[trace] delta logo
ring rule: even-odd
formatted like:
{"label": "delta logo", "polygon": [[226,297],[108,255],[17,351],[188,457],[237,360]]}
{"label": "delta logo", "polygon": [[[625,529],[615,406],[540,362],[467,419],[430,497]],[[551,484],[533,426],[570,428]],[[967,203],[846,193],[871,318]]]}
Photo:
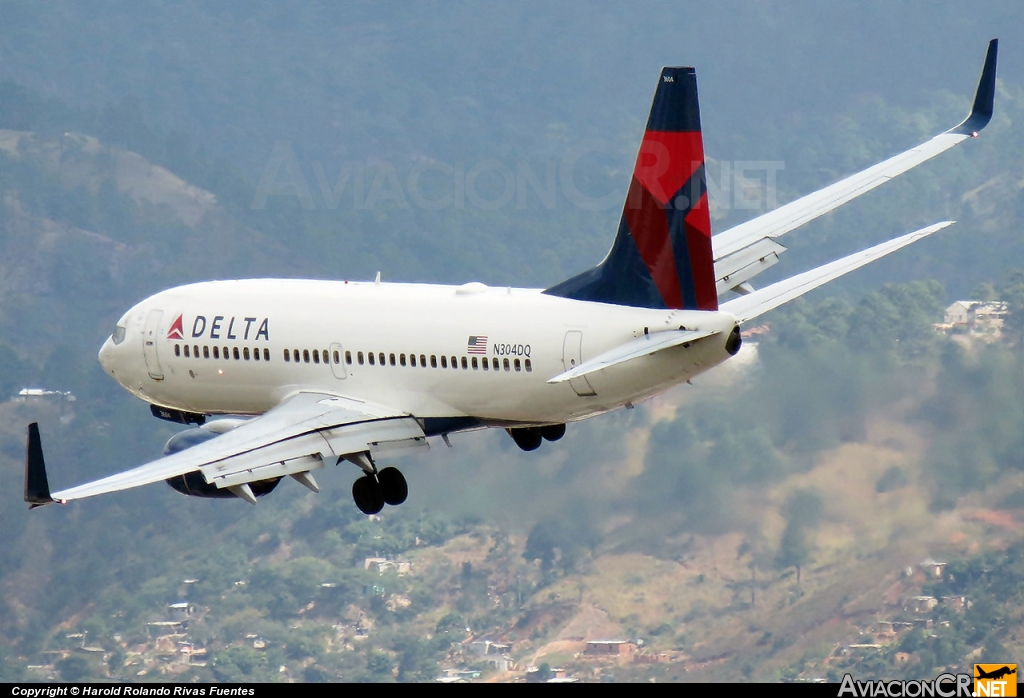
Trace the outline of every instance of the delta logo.
{"label": "delta logo", "polygon": [[[224,316],[219,315],[212,317],[209,321],[205,315],[196,315],[190,335],[192,339],[205,337],[212,340],[228,339],[232,340],[241,339],[247,341],[251,339],[269,341],[269,318]],[[179,314],[170,327],[167,334],[167,340],[185,340],[183,325],[183,314]]]}
{"label": "delta logo", "polygon": [[1017,696],[1017,664],[974,664],[974,686],[973,695],[977,697],[1008,697]]}
{"label": "delta logo", "polygon": [[167,335],[167,339],[178,340],[184,340],[183,331],[183,315],[180,314],[173,322]]}

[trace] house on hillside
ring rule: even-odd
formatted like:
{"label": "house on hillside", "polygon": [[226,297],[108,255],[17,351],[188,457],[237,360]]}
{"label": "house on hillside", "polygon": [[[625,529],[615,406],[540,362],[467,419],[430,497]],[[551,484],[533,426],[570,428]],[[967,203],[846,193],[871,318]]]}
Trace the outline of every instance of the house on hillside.
{"label": "house on hillside", "polygon": [[939,331],[985,335],[995,338],[1000,337],[1005,318],[1008,313],[1008,306],[1006,302],[996,301],[991,302],[968,300],[959,300],[948,306],[944,314],[944,322],[936,327]]}
{"label": "house on hillside", "polygon": [[587,657],[630,657],[636,649],[637,645],[625,639],[602,639],[598,640],[588,640],[584,654]]}
{"label": "house on hillside", "polygon": [[364,569],[369,570],[374,570],[381,574],[389,570],[394,570],[401,576],[411,573],[412,567],[412,563],[404,560],[392,560],[381,557],[369,557],[364,559]]}
{"label": "house on hillside", "polygon": [[905,610],[911,613],[919,614],[928,613],[938,605],[938,599],[933,596],[914,596],[907,600],[904,606]]}

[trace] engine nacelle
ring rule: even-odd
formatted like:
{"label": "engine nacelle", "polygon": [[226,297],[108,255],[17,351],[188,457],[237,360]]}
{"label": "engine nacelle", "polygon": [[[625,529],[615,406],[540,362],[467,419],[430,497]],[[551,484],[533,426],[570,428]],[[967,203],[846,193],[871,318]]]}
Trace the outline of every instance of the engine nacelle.
{"label": "engine nacelle", "polygon": [[[188,429],[172,436],[164,446],[163,455],[168,456],[213,439],[245,422],[241,419],[220,419],[206,424],[201,427]],[[236,496],[226,488],[219,488],[212,484],[206,482],[201,472],[197,470],[167,479],[167,484],[180,493],[190,496],[210,498],[230,498]],[[248,483],[255,497],[263,496],[274,490],[282,478],[274,478],[266,480]]]}
{"label": "engine nacelle", "polygon": [[[235,498],[234,494],[226,488],[219,488],[215,485],[206,482],[201,472],[197,470],[166,480],[167,484],[177,491],[188,496],[211,498]],[[263,496],[273,491],[280,482],[281,478],[275,478],[266,480],[248,483],[253,495],[257,497]]]}

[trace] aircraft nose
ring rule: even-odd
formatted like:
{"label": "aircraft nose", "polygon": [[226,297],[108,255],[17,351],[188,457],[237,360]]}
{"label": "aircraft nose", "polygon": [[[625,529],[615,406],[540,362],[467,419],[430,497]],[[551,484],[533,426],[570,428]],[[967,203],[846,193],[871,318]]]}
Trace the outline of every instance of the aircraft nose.
{"label": "aircraft nose", "polygon": [[101,365],[107,373],[114,374],[113,363],[113,355],[114,345],[112,339],[108,338],[104,343],[99,351],[98,358]]}

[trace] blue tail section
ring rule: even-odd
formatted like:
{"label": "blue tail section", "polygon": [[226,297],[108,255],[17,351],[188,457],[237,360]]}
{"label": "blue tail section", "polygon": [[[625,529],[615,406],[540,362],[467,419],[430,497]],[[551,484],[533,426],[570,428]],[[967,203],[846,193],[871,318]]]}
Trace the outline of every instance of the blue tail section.
{"label": "blue tail section", "polygon": [[546,290],[547,294],[582,300],[640,307],[657,308],[717,310],[718,302],[715,281],[703,148],[695,72],[693,68],[663,68],[654,98],[648,123],[640,148],[616,237],[608,256],[596,267]]}

